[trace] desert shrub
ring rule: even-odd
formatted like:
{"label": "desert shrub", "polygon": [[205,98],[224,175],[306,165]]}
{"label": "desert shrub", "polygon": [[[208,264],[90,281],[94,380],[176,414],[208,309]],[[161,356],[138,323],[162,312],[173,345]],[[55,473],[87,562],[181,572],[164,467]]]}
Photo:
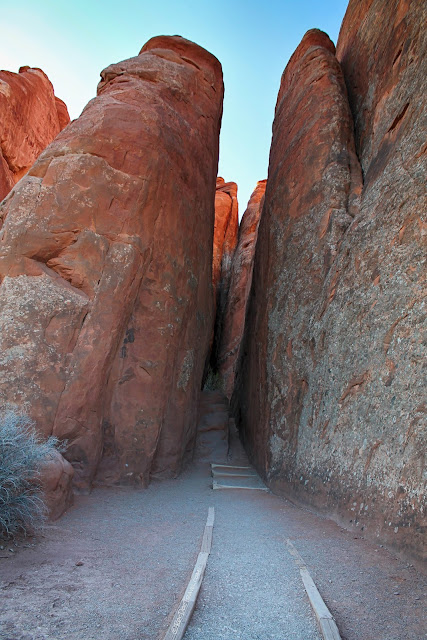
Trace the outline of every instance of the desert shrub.
{"label": "desert shrub", "polygon": [[217,372],[215,372],[209,365],[208,373],[204,385],[203,390],[208,391],[223,391],[223,381],[221,375]]}
{"label": "desert shrub", "polygon": [[40,481],[40,472],[46,459],[58,443],[54,437],[43,442],[37,434],[33,425],[27,417],[18,415],[14,412],[0,413],[0,536],[7,538],[13,537],[19,533],[27,534],[34,531],[45,520],[46,512]]}

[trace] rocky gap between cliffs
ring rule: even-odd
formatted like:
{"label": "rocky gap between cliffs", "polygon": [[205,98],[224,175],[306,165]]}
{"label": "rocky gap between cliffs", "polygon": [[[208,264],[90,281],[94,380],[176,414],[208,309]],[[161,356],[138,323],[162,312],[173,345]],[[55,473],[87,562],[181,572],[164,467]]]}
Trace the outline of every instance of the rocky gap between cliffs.
{"label": "rocky gap between cliffs", "polygon": [[[3,143],[19,172],[0,159],[0,198],[10,192],[0,205],[0,407],[27,411],[43,438],[53,434],[67,445],[45,472],[43,483],[52,518],[65,517],[46,529],[46,538],[56,549],[67,527],[90,546],[90,566],[98,573],[95,532],[81,520],[93,508],[98,523],[119,517],[135,547],[143,521],[130,519],[114,502],[122,497],[142,512],[148,498],[147,547],[159,535],[167,547],[167,530],[177,545],[178,528],[188,531],[179,509],[187,513],[189,536],[196,536],[198,508],[208,498],[208,462],[227,463],[240,436],[249,460],[272,493],[262,498],[229,499],[236,511],[253,508],[268,519],[283,508],[293,516],[281,525],[299,535],[327,593],[329,575],[316,553],[317,535],[342,550],[342,535],[362,541],[342,579],[347,584],[364,551],[384,568],[387,557],[396,572],[383,578],[384,599],[394,579],[402,593],[411,580],[421,590],[421,579],[412,565],[425,561],[425,497],[422,473],[426,440],[424,396],[425,316],[422,293],[427,271],[422,233],[425,192],[421,181],[412,183],[409,199],[407,174],[422,175],[425,167],[422,121],[426,56],[422,55],[421,19],[427,10],[408,6],[404,24],[394,20],[400,0],[391,0],[381,17],[371,2],[350,1],[336,48],[326,34],[314,28],[306,33],[283,73],[275,112],[268,179],[257,182],[239,226],[237,184],[216,176],[223,93],[222,66],[212,54],[179,36],[153,37],[135,57],[104,69],[97,96],[73,123],[44,74],[25,67],[18,75],[0,71],[0,80],[10,84],[15,109],[24,91],[34,103],[34,118],[54,122],[34,157],[32,126]],[[404,602],[395,608],[417,634],[416,604],[406,589]],[[369,610],[363,636],[379,639],[375,603],[363,603]],[[49,565],[48,580],[64,576],[41,541],[40,548]],[[75,573],[78,540],[72,540],[72,555],[63,554],[64,567]],[[395,612],[388,635],[408,638]],[[347,638],[356,640],[349,611],[340,621]],[[0,93],[0,124],[14,111]],[[164,518],[154,506],[156,490],[170,511]],[[338,618],[347,605],[331,587]],[[386,545],[405,559],[404,564],[372,544]],[[357,609],[364,597],[350,589],[346,595]],[[292,518],[314,527],[312,533],[293,527]],[[402,30],[413,43],[410,55],[402,46]],[[100,540],[105,553],[112,549],[105,532]],[[369,589],[372,599],[380,577],[378,571]],[[7,618],[9,635],[22,632]],[[131,573],[131,558],[123,554],[125,571]],[[40,570],[36,555],[21,553]],[[90,580],[75,578],[85,593]],[[382,42],[365,37],[382,30]],[[105,517],[97,500],[109,504]],[[159,530],[153,516],[165,525],[165,533]],[[186,500],[198,502],[194,514]],[[182,580],[186,564],[175,575]]]}

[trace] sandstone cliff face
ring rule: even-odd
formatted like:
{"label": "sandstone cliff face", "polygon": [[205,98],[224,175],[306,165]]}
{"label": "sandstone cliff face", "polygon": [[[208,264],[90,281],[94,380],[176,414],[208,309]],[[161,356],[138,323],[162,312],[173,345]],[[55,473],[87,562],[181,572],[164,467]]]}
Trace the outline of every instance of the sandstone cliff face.
{"label": "sandstone cliff face", "polygon": [[0,395],[7,404],[26,410],[42,431],[68,440],[67,458],[74,466],[76,487],[89,487],[103,455],[102,480],[147,483],[150,473],[177,473],[195,437],[197,399],[213,320],[211,280],[215,182],[223,90],[221,66],[213,56],[195,44],[178,37],[161,37],[150,39],[138,56],[104,69],[96,98],[87,105],[80,118],[72,123],[51,144],[1,207],[0,284]]}
{"label": "sandstone cliff face", "polygon": [[226,396],[231,399],[234,387],[234,380],[241,342],[243,337],[246,313],[252,281],[253,264],[259,223],[267,180],[263,180],[258,182],[249,202],[240,224],[238,235],[238,242],[231,265],[230,284],[222,320],[222,327],[221,338],[218,353],[218,370],[222,379]]}
{"label": "sandstone cliff face", "polygon": [[425,280],[425,194],[422,176],[425,172],[425,51],[421,28],[425,20],[420,3],[359,1],[351,1],[341,32],[337,51],[346,77],[356,128],[356,140],[364,177],[363,188],[352,137],[353,127],[342,73],[327,35],[308,31],[284,72],[276,109],[268,181],[256,252],[252,296],[245,342],[246,355],[239,377],[242,429],[253,459],[274,490],[290,492],[370,536],[377,536],[415,555],[421,555],[424,517],[422,473],[425,447],[425,407],[422,402],[425,379],[422,372]]}
{"label": "sandstone cliff face", "polygon": [[253,287],[246,329],[248,357],[244,361],[244,372],[239,376],[243,389],[241,409],[243,415],[245,440],[258,467],[266,473],[268,479],[282,476],[284,469],[293,469],[298,440],[299,423],[307,390],[316,376],[310,346],[310,331],[325,281],[345,231],[352,222],[356,212],[361,185],[361,177],[352,139],[352,122],[342,73],[334,54],[334,46],[326,34],[314,30],[307,33],[291,59],[283,75],[276,108],[268,178],[262,217],[259,228],[253,277]]}
{"label": "sandstone cliff face", "polygon": [[215,220],[213,250],[212,280],[216,298],[220,297],[220,288],[224,292],[228,291],[232,259],[237,243],[239,225],[238,216],[237,183],[231,182],[225,182],[223,178],[218,177],[216,182],[215,205]]}
{"label": "sandstone cliff face", "polygon": [[53,87],[45,73],[41,69],[26,67],[22,67],[18,73],[0,71],[0,202],[16,183],[28,170],[32,166],[39,155],[57,135],[70,121],[67,107],[63,101],[55,97]]}
{"label": "sandstone cliff face", "polygon": [[[354,412],[363,426],[357,444],[361,443],[358,463],[362,493],[354,508],[359,525],[372,527],[369,516],[358,515],[372,506],[377,512],[374,527],[389,542],[410,554],[420,557],[425,553],[426,515],[424,470],[427,440],[425,399],[427,243],[427,199],[425,190],[427,134],[427,35],[424,26],[427,20],[427,6],[423,3],[395,0],[384,4],[377,0],[358,2],[351,0],[343,22],[337,47],[337,55],[345,76],[351,109],[354,116],[356,146],[364,177],[360,222],[348,244],[349,255],[343,259],[341,268],[356,294],[351,310],[339,310],[357,330],[353,333],[354,375],[367,380],[359,386],[344,386],[340,397],[346,422],[355,425]],[[345,345],[343,326],[339,337]],[[345,290],[344,282],[337,286]]]}
{"label": "sandstone cliff face", "polygon": [[222,177],[218,177],[216,182],[215,205],[215,221],[213,247],[212,278],[214,297],[215,319],[212,341],[211,357],[210,359],[212,368],[216,371],[218,352],[222,331],[222,323],[230,282],[232,261],[237,242],[239,225],[238,216],[237,183],[231,182],[225,182]]}

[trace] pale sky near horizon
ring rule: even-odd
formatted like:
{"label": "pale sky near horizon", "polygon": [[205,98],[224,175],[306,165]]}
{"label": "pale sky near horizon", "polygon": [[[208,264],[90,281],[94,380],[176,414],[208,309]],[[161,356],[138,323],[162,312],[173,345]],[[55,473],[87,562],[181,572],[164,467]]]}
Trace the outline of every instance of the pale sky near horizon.
{"label": "pale sky near horizon", "polygon": [[66,102],[72,119],[78,117],[86,103],[95,96],[100,71],[110,64],[137,55],[143,44],[153,36],[163,34],[171,35],[178,34],[196,42],[214,54],[222,63],[225,87],[224,109],[220,142],[219,175],[238,184],[239,209],[242,214],[257,181],[267,177],[269,152],[274,111],[281,75],[290,57],[306,31],[311,28],[321,28],[336,42],[348,0],[301,0],[297,2],[273,0],[262,3],[254,0],[218,0],[214,3],[191,0],[184,2],[145,0],[75,0],[71,3],[60,0],[22,0],[14,6],[8,1],[0,0],[0,14],[2,18],[2,45],[0,49],[0,68],[17,72],[20,66],[28,65],[42,68],[53,83],[56,95]]}

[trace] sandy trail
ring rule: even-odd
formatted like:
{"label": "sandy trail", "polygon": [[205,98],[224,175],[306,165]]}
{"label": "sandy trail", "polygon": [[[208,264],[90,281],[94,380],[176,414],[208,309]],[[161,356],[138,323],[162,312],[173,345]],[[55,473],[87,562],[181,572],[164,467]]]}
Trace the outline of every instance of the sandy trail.
{"label": "sandy trail", "polygon": [[209,464],[200,464],[189,469],[177,480],[154,482],[144,491],[121,488],[95,489],[90,496],[78,496],[73,508],[57,523],[46,526],[39,537],[18,546],[7,545],[0,559],[0,639],[6,640],[157,640],[165,630],[184,590],[198,553],[209,505],[216,508],[212,550],[195,614],[186,635],[186,640],[317,640],[319,636],[296,566],[286,547],[286,538],[291,539],[303,557],[322,595],[334,616],[344,640],[419,640],[427,636],[422,617],[425,606],[426,583],[418,572],[382,548],[369,544],[334,524],[269,493],[253,491],[212,491]]}

